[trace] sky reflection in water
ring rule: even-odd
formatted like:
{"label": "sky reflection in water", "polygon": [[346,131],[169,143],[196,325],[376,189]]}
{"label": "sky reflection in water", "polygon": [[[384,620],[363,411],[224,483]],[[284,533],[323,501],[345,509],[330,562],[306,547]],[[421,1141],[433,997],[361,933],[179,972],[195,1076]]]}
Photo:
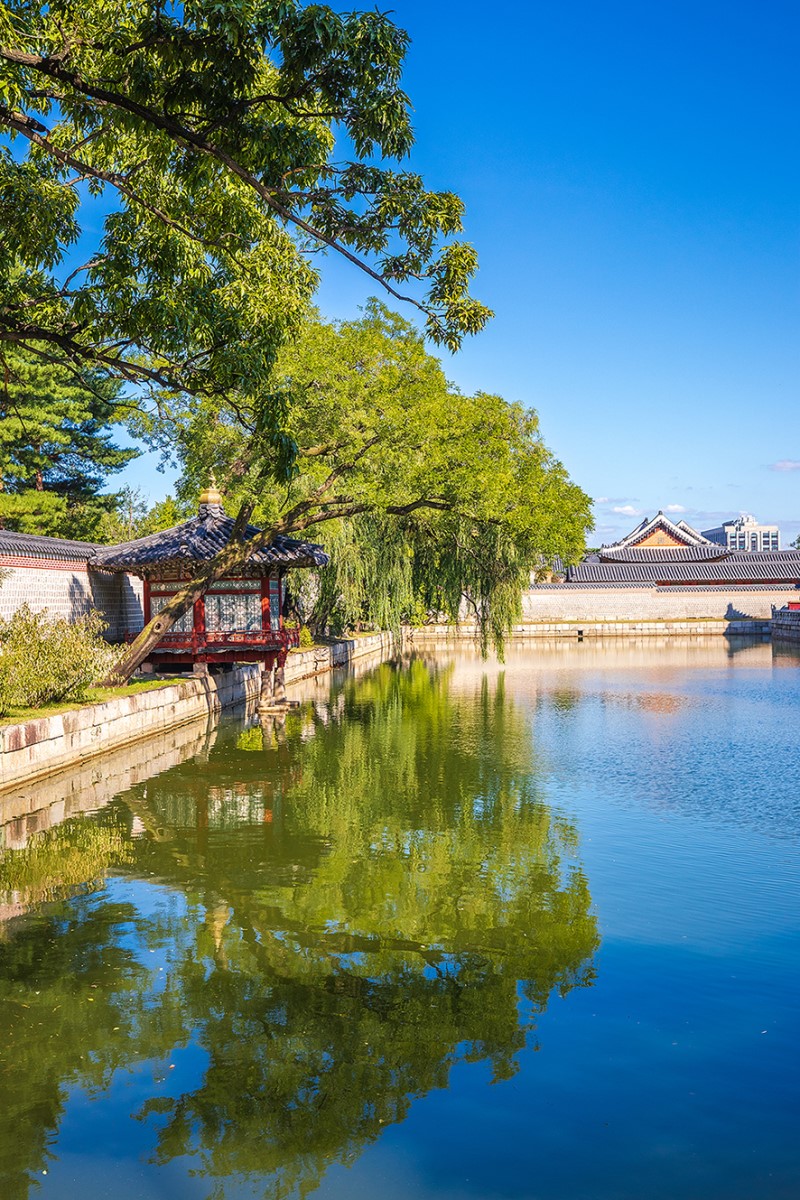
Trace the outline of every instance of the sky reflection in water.
{"label": "sky reflection in water", "polygon": [[797,1061],[798,876],[800,663],[768,646],[681,652],[677,646],[654,657],[652,649],[514,652],[503,669],[472,658],[380,670],[338,687],[280,728],[231,724],[206,740],[193,733],[165,771],[141,780],[96,811],[26,839],[19,823],[1,828],[0,877],[0,1194],[10,1200],[98,1197],[357,1197],[506,1197],[563,1200],[648,1197],[793,1198],[800,1192]]}

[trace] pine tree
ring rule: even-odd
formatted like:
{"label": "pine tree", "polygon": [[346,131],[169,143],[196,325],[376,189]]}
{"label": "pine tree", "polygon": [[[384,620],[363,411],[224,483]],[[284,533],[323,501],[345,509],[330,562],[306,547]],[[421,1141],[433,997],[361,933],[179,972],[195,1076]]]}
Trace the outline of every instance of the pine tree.
{"label": "pine tree", "polygon": [[116,505],[116,496],[101,492],[108,476],[122,468],[139,453],[136,449],[124,449],[115,444],[108,429],[115,417],[115,404],[121,385],[92,371],[79,375],[18,349],[5,349],[0,357],[0,522],[4,528],[31,533],[93,539],[102,516]]}

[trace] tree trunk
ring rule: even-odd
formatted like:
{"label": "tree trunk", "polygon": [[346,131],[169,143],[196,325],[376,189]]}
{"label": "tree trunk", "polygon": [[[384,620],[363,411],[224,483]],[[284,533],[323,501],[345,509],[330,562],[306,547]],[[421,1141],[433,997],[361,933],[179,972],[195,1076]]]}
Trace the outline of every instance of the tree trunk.
{"label": "tree trunk", "polygon": [[124,685],[162,638],[183,615],[191,610],[196,600],[203,596],[209,587],[224,576],[245,565],[252,552],[263,544],[262,537],[255,544],[232,541],[210,561],[199,569],[197,574],[178,592],[170,600],[139,634],[110,674],[102,682],[102,686],[111,687]]}

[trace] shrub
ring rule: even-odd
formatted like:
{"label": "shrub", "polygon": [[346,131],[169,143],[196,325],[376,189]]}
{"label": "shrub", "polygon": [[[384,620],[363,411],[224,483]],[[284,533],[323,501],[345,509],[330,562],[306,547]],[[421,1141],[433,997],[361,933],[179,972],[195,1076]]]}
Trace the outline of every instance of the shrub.
{"label": "shrub", "polygon": [[106,625],[98,614],[93,613],[73,622],[49,616],[48,612],[34,612],[25,604],[8,621],[0,622],[0,714],[6,713],[10,707],[35,707],[63,700],[82,700],[91,684],[110,670],[119,653],[101,638]]}
{"label": "shrub", "polygon": [[313,635],[307,625],[303,625],[300,629],[299,634],[299,646],[301,649],[305,649],[313,647],[314,643]]}

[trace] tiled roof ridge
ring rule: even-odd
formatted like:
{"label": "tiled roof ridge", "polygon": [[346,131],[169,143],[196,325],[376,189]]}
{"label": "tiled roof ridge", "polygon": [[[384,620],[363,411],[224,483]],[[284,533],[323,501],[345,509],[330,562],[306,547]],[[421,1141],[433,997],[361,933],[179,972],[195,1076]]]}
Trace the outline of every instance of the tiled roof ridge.
{"label": "tiled roof ridge", "polygon": [[674,582],[732,581],[753,582],[800,582],[800,550],[787,551],[733,552],[722,558],[703,559],[659,558],[641,558],[634,562],[614,561],[583,563],[571,568],[568,573],[568,582],[599,583],[603,582],[668,584]]}
{"label": "tiled roof ridge", "polygon": [[[103,569],[137,571],[209,560],[229,543],[235,524],[234,518],[226,516],[220,504],[201,505],[198,515],[176,526],[124,543],[100,548],[91,564]],[[271,541],[252,555],[248,564],[260,569],[282,566],[325,566],[329,556],[316,544],[295,539],[278,533]],[[244,529],[243,540],[248,541],[263,532],[258,526],[249,525]]]}
{"label": "tiled roof ridge", "polygon": [[708,545],[655,546],[642,547],[635,545],[603,547],[598,556],[598,561],[619,562],[637,562],[713,561],[728,558],[733,552],[726,547],[709,543]]}
{"label": "tiled roof ridge", "polygon": [[635,589],[661,592],[665,591],[683,593],[695,591],[723,593],[734,592],[771,591],[800,592],[800,581],[787,580],[775,582],[765,582],[749,581],[738,582],[730,581],[702,583],[659,583],[649,580],[609,580],[550,582],[531,584],[528,590],[534,592],[546,591],[557,593],[564,591],[575,591],[590,592],[595,591]]}
{"label": "tiled roof ridge", "polygon": [[645,517],[639,525],[627,535],[616,542],[603,546],[602,550],[627,547],[634,548],[646,536],[656,528],[660,526],[665,528],[674,535],[685,538],[687,546],[715,545],[707,539],[684,520],[675,522],[660,509],[657,514],[651,518]]}
{"label": "tiled roof ridge", "polygon": [[88,561],[100,547],[97,543],[40,535],[29,534],[8,530],[0,530],[0,554],[23,554],[27,551],[29,557],[54,558],[81,558]]}

